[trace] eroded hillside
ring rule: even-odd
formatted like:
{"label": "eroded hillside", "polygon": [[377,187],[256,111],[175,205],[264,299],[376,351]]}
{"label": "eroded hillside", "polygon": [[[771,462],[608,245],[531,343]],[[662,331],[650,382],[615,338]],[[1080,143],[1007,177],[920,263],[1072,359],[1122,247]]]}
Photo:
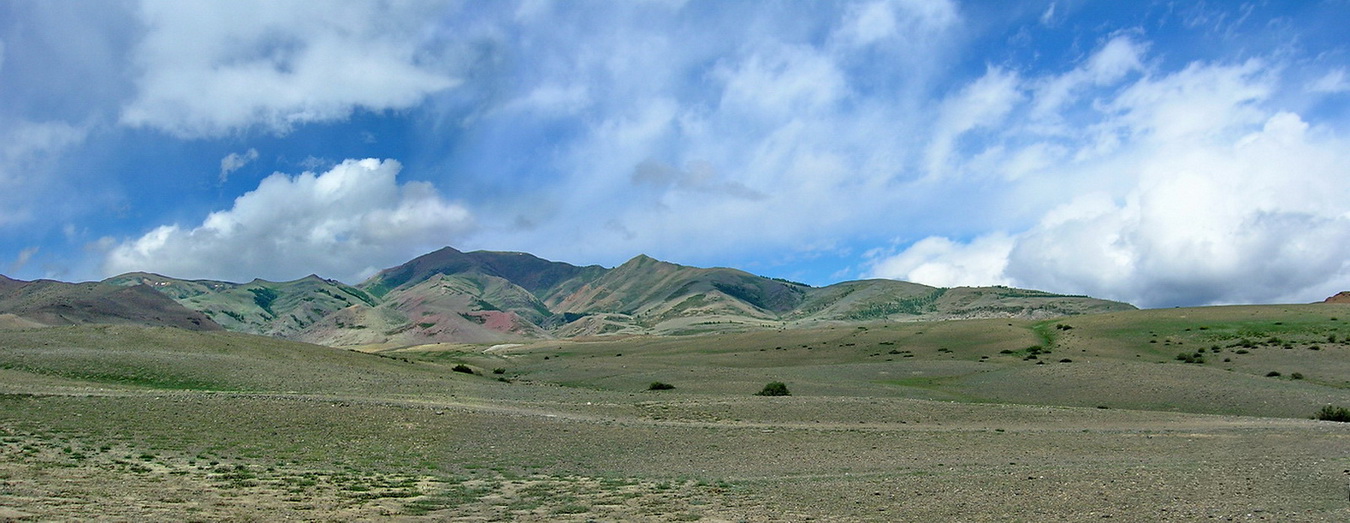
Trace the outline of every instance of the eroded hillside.
{"label": "eroded hillside", "polygon": [[153,274],[134,273],[111,278],[104,283],[123,286],[146,285],[231,330],[338,346],[403,346],[439,342],[488,343],[610,334],[683,334],[805,328],[879,320],[901,321],[988,318],[1042,318],[1134,309],[1127,304],[1081,296],[1068,296],[1006,287],[940,288],[892,280],[851,281],[820,288],[758,276],[737,269],[689,267],[639,256],[613,269],[549,261],[524,253],[478,251],[466,253],[447,247],[385,270],[356,286],[312,276],[289,282],[254,281],[242,284],[201,280],[181,280]]}

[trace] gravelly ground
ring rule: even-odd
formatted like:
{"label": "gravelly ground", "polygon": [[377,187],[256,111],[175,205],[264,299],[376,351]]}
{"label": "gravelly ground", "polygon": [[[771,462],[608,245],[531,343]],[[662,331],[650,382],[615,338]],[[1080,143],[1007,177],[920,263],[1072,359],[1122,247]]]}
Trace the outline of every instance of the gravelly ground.
{"label": "gravelly ground", "polygon": [[673,521],[892,521],[1215,520],[1350,521],[1350,425],[1302,420],[1209,416],[1136,411],[958,404],[911,400],[704,397],[660,399],[640,395],[629,403],[598,392],[592,402],[451,402],[178,393],[172,395],[60,396],[5,396],[0,406],[0,515],[1,519],[252,520],[446,519],[468,521]]}

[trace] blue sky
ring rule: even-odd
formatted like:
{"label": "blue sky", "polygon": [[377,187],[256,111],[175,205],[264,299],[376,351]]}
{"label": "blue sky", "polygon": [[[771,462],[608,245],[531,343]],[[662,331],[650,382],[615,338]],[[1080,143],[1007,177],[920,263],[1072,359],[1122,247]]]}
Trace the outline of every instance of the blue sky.
{"label": "blue sky", "polygon": [[1315,301],[1350,287],[1350,38],[1350,2],[868,1],[856,2],[616,1],[430,2],[37,2],[0,0],[0,272],[21,279],[93,280],[136,269],[186,278],[289,280],[313,273],[352,282],[436,248],[515,250],[576,264],[616,265],[638,254],[696,266],[730,266],[818,285],[859,278],[895,278],[942,286],[1001,284],[1124,300],[1143,306]]}

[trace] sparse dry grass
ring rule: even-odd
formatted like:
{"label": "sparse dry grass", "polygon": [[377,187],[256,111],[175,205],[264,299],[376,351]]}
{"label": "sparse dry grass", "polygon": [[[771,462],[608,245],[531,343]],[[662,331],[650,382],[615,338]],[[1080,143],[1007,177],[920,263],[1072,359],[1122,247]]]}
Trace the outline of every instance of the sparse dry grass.
{"label": "sparse dry grass", "polygon": [[[1345,486],[1350,436],[1346,424],[1307,419],[1320,405],[1350,405],[1350,390],[1336,370],[1350,359],[1339,317],[1350,321],[1350,307],[1179,310],[1064,319],[1048,322],[994,321],[866,325],[773,333],[536,343],[482,352],[485,347],[372,355],[235,335],[104,327],[0,332],[0,519],[429,519],[551,521],[1028,520],[1261,518],[1292,521],[1350,520]],[[1262,344],[1239,356],[1222,345],[1260,333],[1298,347]],[[513,384],[451,371],[459,363],[485,369],[501,368]],[[752,394],[769,381],[787,382],[793,396],[766,399]],[[1177,351],[1206,349],[1206,364],[1176,363]],[[1263,377],[1271,369],[1305,374],[1302,380]],[[646,392],[653,380],[679,384],[673,391]],[[1037,361],[1024,359],[1033,344],[1050,351]],[[1318,339],[1319,351],[1300,346]]]}

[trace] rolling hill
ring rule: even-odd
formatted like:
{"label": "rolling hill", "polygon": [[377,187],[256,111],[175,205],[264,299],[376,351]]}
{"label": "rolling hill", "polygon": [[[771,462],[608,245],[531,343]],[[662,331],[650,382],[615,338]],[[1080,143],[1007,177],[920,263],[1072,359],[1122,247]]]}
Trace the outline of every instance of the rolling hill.
{"label": "rolling hill", "polygon": [[1135,307],[1119,302],[1004,287],[940,288],[892,280],[851,281],[819,288],[755,275],[737,269],[682,266],[640,255],[617,267],[581,266],[547,260],[525,253],[480,251],[466,253],[447,247],[380,272],[355,287],[313,275],[290,282],[251,281],[243,284],[204,280],[184,280],[144,273],[130,273],[105,280],[105,286],[144,286],[157,291],[229,330],[337,346],[401,346],[440,342],[489,343],[611,334],[687,334],[801,328],[879,320],[903,321],[990,318],[1040,319],[1068,315],[1129,310]]}
{"label": "rolling hill", "polygon": [[206,280],[183,280],[147,273],[129,273],[104,280],[104,284],[135,287],[140,286],[155,290],[185,307],[202,313],[218,324],[231,331],[291,338],[322,319],[355,303],[376,305],[375,299],[359,289],[331,280],[326,280],[314,275],[288,282],[273,282],[258,280],[243,284]]}
{"label": "rolling hill", "polygon": [[101,324],[175,327],[190,330],[221,330],[222,326],[213,321],[207,315],[180,304],[173,299],[149,286],[140,284],[84,283],[68,283],[50,280],[22,281],[0,276],[0,325],[19,327]]}

